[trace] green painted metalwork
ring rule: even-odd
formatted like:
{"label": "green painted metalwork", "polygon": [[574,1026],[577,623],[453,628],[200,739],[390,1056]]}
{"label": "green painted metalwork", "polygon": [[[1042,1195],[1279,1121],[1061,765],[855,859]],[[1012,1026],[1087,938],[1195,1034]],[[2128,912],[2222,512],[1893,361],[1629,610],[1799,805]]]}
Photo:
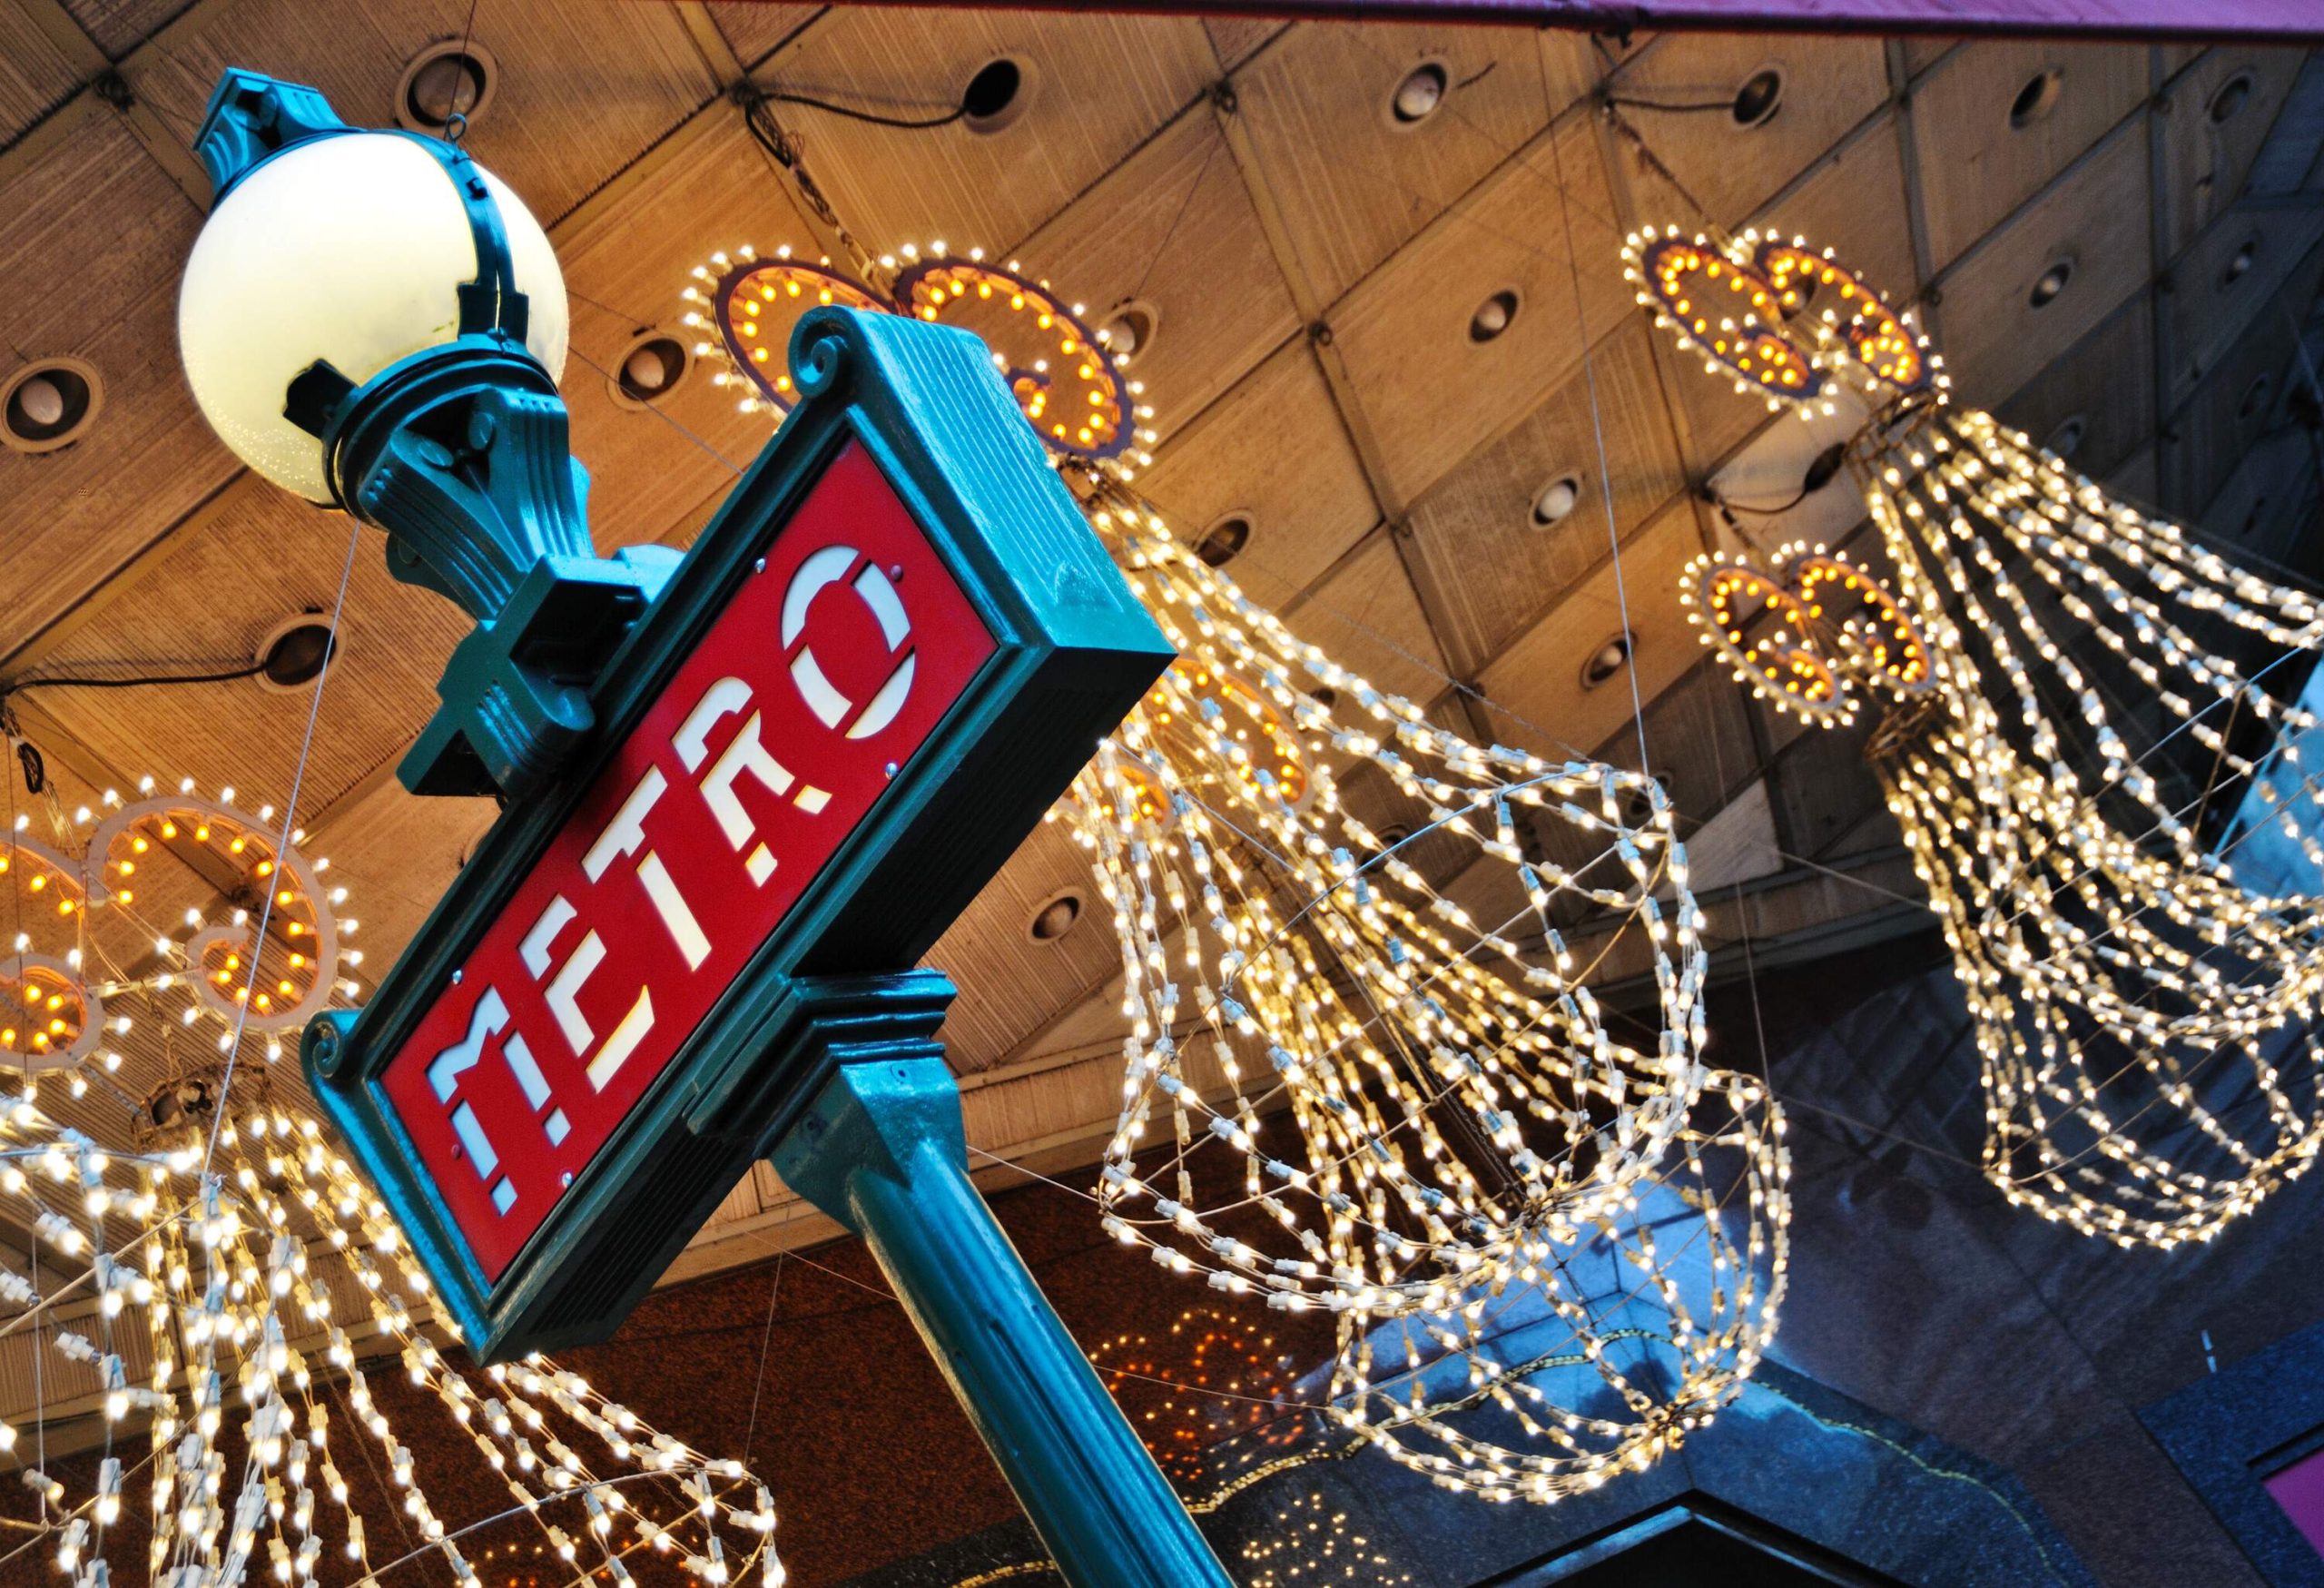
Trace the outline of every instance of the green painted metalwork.
{"label": "green painted metalwork", "polygon": [[[754,1159],[773,1153],[794,1184],[866,1238],[1076,1588],[1226,1588],[1228,1580],[967,1179],[959,1098],[933,1035],[954,991],[942,975],[911,966],[1002,862],[1173,655],[1088,528],[974,337],[939,326],[826,307],[802,317],[790,351],[800,403],[691,549],[594,556],[562,401],[522,342],[524,316],[490,198],[448,143],[433,151],[461,193],[478,238],[478,280],[461,287],[460,335],[356,384],[320,363],[291,383],[285,413],[322,439],[332,492],[350,512],[387,530],[391,570],[456,600],[478,620],[438,686],[444,703],[400,772],[415,793],[501,793],[506,810],[366,1010],[323,1015],[308,1027],[301,1052],[312,1085],[436,1283],[436,1300],[481,1361],[609,1334]],[[463,965],[766,554],[767,547],[842,450],[868,456],[991,640],[964,684],[699,1021],[494,1277],[487,1277],[382,1086],[382,1075],[461,980]],[[221,190],[261,161],[305,139],[348,132],[314,91],[234,71],[214,95],[199,148]]]}
{"label": "green painted metalwork", "polygon": [[799,1069],[830,1076],[772,1157],[785,1183],[864,1238],[1069,1583],[1113,1588],[1227,1588],[1228,1579],[1078,1348],[1041,1297],[1021,1259],[968,1179],[960,1093],[933,1035],[954,991],[944,978],[924,971],[902,977],[820,980],[806,993],[807,1014],[793,1040]]}

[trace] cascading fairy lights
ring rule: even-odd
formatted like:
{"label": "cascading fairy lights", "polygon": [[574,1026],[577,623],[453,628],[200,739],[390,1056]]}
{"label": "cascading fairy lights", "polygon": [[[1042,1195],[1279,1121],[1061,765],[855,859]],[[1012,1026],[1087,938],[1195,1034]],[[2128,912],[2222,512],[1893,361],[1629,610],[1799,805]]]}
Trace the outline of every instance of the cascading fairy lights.
{"label": "cascading fairy lights", "polygon": [[[1041,282],[937,249],[881,259],[903,311],[967,324],[987,339],[1027,414],[1181,656],[1057,809],[1089,854],[1122,944],[1128,1036],[1124,1110],[1098,1189],[1107,1229],[1172,1268],[1283,1309],[1328,1308],[1340,1336],[1327,1415],[1442,1484],[1498,1498],[1557,1499],[1671,1449],[1740,1388],[1776,1324],[1788,1216],[1780,1120],[1757,1084],[1703,1065],[1701,922],[1660,784],[1640,774],[1471,745],[1310,646],[1191,553],[1124,483],[1128,464],[1151,460],[1121,434],[1117,413],[1143,395],[1081,314]],[[759,355],[775,301],[748,313],[756,256],[742,250],[701,270],[687,297],[754,408],[786,409]],[[1626,1041],[1587,984],[1617,944],[1638,945],[1654,1010]],[[1344,772],[1384,774],[1395,799],[1426,814],[1424,831],[1393,843],[1344,800]],[[1620,1250],[1643,1277],[1635,1294],[1600,1296],[1570,1277],[1577,1253]],[[1513,1449],[1448,1419],[1487,1399],[1525,1408]],[[1693,1231],[1659,1248],[1639,1208],[1676,1198]],[[1212,1208],[1196,1189],[1206,1156],[1241,1189]],[[1464,856],[1461,875],[1432,879],[1415,862],[1423,846]],[[1578,1363],[1588,1369],[1553,1406],[1532,1379]],[[1664,1266],[1682,1256],[1718,1282],[1683,1290]],[[1561,936],[1559,919],[1593,934],[1587,962]],[[1172,1138],[1155,1164],[1147,1130],[1164,1118]]]}
{"label": "cascading fairy lights", "polygon": [[[123,1508],[146,1499],[144,1576],[161,1588],[226,1588],[261,1572],[292,1588],[327,1580],[377,1584],[391,1568],[427,1556],[468,1588],[485,1544],[520,1528],[554,1555],[563,1574],[617,1584],[669,1579],[673,1567],[704,1587],[783,1580],[769,1491],[738,1462],[714,1460],[646,1425],[575,1374],[539,1356],[470,1376],[451,1366],[434,1338],[457,1333],[428,1307],[428,1283],[386,1208],[329,1146],[316,1123],[260,1102],[215,1123],[191,1114],[130,1152],[108,1152],[21,1099],[0,1105],[0,1202],[34,1234],[37,1248],[28,1273],[0,1269],[0,1295],[22,1309],[5,1329],[27,1332],[15,1348],[46,1357],[51,1396],[102,1396],[103,1445],[82,1458],[96,1474],[84,1493],[31,1463],[30,1443],[0,1423],[0,1447],[16,1451],[39,1511],[31,1538],[79,1588],[104,1588],[115,1573],[133,1573]],[[439,1512],[365,1373],[395,1370],[435,1400],[507,1492],[507,1507],[479,1519]],[[350,1471],[371,1477],[369,1525]]]}
{"label": "cascading fairy lights", "polygon": [[[1779,1127],[1756,1085],[1703,1065],[1701,920],[1659,784],[1638,773],[1470,745],[1305,644],[1176,539],[1147,506],[1114,488],[1092,510],[1181,659],[1105,747],[1060,810],[1091,858],[1123,946],[1128,1067],[1123,1113],[1098,1189],[1108,1230],[1169,1267],[1290,1311],[1329,1307],[1340,1329],[1328,1415],[1441,1483],[1500,1498],[1550,1499],[1590,1487],[1677,1445],[1740,1387],[1776,1323],[1788,1215]],[[1623,1041],[1586,982],[1608,950],[1583,963],[1552,922],[1582,922],[1601,943],[1637,933],[1656,995],[1643,1046]],[[1391,843],[1344,799],[1346,770],[1366,764],[1429,817],[1424,831]],[[1717,1276],[1698,1296],[1682,1290],[1640,1208],[1675,1196],[1697,1228],[1673,1244]],[[1600,1297],[1574,1278],[1577,1254],[1610,1245],[1637,1267],[1642,1297]],[[1520,1413],[1521,1446],[1494,1443],[1452,1415],[1488,1399]],[[1532,1381],[1541,1363],[1569,1357],[1596,1376],[1560,1406]],[[1423,841],[1461,856],[1435,881],[1411,859]],[[1237,1183],[1206,1207],[1202,1185]]]}
{"label": "cascading fairy lights", "polygon": [[[1721,242],[1648,230],[1630,238],[1625,256],[1641,302],[1716,370],[1805,411],[1829,383],[1852,377],[1875,406],[1849,454],[1895,587],[1817,548],[1786,546],[1768,572],[1727,556],[1699,559],[1680,592],[1709,644],[1761,698],[1827,727],[1854,715],[1853,681],[1896,697],[1869,751],[1950,948],[1975,1022],[1987,1110],[1984,1171],[2013,1202],[2127,1247],[2207,1238],[2310,1164],[2324,1141],[2323,1054],[2310,1032],[2324,990],[2324,901],[2251,890],[2200,822],[2220,783],[2250,779],[2281,804],[2271,815],[2319,866],[2313,779],[2260,781],[2237,723],[2284,725],[2277,754],[2292,768],[2314,715],[2268,689],[2254,652],[2309,653],[2324,636],[2324,607],[2306,592],[2266,581],[2126,503],[1982,411],[1954,407],[1934,356],[1863,281],[1828,256],[1751,233]],[[1803,380],[1777,391],[1748,353],[1771,338]],[[2166,752],[2198,751],[2191,775],[2175,777]],[[1787,299],[1812,278],[1816,299]]]}

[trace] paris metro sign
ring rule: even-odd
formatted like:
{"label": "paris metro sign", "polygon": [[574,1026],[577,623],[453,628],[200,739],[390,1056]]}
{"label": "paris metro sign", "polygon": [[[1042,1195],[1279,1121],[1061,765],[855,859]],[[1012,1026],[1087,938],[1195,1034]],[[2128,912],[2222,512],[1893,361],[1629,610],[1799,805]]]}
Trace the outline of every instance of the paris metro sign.
{"label": "paris metro sign", "polygon": [[590,688],[593,745],[541,792],[510,804],[369,1006],[310,1026],[304,1056],[319,1093],[425,1262],[468,1344],[486,1361],[608,1335],[748,1169],[790,1137],[851,1051],[847,1032],[926,1051],[950,986],[911,967],[1005,859],[1172,655],[1105,554],[971,337],[947,329],[826,309],[803,319],[793,348],[803,399],[626,634]]}

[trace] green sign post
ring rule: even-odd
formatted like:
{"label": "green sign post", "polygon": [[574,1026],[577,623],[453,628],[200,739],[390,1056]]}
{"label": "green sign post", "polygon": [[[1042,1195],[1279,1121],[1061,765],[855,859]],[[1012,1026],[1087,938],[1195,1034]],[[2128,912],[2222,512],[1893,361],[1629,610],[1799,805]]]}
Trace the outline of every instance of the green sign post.
{"label": "green sign post", "polygon": [[[967,1178],[960,1099],[935,1034],[954,989],[916,964],[1172,656],[1077,510],[976,339],[949,328],[831,308],[801,320],[790,352],[800,403],[690,550],[594,554],[561,400],[538,352],[544,291],[528,216],[453,143],[344,127],[313,91],[230,71],[213,98],[198,145],[222,195],[188,273],[185,340],[198,397],[229,441],[295,486],[310,437],[329,499],[387,532],[390,569],[458,600],[478,621],[446,670],[440,707],[401,771],[415,793],[497,794],[506,810],[368,1007],[317,1019],[302,1049],[315,1089],[426,1263],[442,1304],[481,1361],[609,1335],[755,1158],[866,1240],[1069,1582],[1092,1588],[1225,1588],[1227,1579]],[[232,412],[232,372],[211,375],[212,296],[248,299],[252,339],[277,333],[282,294],[216,287],[210,234],[273,212],[339,163],[391,173],[412,163],[397,139],[433,163],[475,263],[407,349],[293,359],[281,414]]]}

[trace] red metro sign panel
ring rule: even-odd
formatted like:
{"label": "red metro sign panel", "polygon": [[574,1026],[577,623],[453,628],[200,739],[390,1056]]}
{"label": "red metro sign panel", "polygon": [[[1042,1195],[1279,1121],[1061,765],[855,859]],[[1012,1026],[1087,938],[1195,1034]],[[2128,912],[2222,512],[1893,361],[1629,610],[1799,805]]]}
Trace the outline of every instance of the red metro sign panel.
{"label": "red metro sign panel", "polygon": [[383,1070],[384,1090],[486,1277],[497,1279],[846,837],[870,813],[994,648],[990,635],[876,465],[857,444],[835,457],[734,598],[610,760],[440,998]]}
{"label": "red metro sign panel", "polygon": [[594,728],[571,767],[505,810],[366,1009],[322,1015],[306,1030],[301,1056],[317,1093],[419,1255],[468,1345],[485,1361],[607,1335],[742,1176],[802,1118],[846,1062],[879,1059],[897,1007],[932,1007],[917,963],[1173,656],[1057,476],[977,339],[953,329],[824,307],[802,317],[790,352],[802,400],[683,558],[631,559],[659,571],[653,596],[585,687]]}

